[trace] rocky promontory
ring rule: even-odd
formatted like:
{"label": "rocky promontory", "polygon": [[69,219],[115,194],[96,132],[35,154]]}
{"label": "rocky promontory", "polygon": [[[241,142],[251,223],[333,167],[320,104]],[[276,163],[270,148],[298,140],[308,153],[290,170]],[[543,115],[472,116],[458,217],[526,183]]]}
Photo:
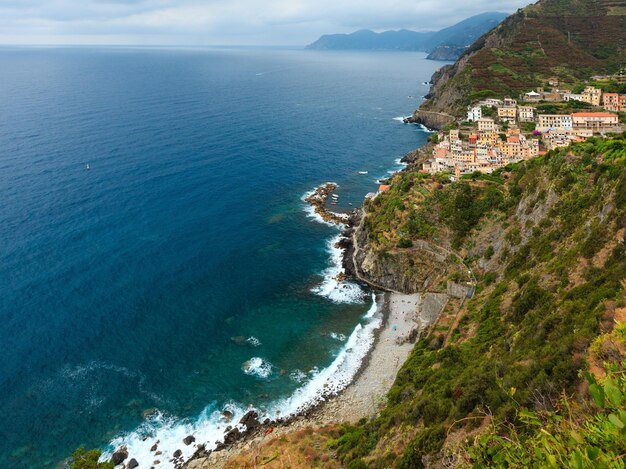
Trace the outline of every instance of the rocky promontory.
{"label": "rocky promontory", "polygon": [[429,129],[436,130],[442,130],[447,125],[455,121],[455,118],[449,114],[429,111],[420,110],[418,109],[413,114],[413,115],[404,119],[404,123],[414,123],[423,125]]}
{"label": "rocky promontory", "polygon": [[340,225],[346,223],[351,215],[333,212],[326,207],[327,198],[336,190],[338,186],[336,183],[329,182],[318,187],[303,199],[312,207],[315,213],[321,217],[325,222]]}

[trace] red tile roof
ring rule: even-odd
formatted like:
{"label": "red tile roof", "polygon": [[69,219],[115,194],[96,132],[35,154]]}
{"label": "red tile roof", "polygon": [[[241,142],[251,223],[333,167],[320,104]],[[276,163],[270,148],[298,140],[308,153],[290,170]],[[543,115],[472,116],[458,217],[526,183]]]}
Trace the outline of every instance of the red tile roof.
{"label": "red tile roof", "polygon": [[605,112],[579,112],[577,113],[573,113],[572,116],[575,117],[617,117],[617,114]]}

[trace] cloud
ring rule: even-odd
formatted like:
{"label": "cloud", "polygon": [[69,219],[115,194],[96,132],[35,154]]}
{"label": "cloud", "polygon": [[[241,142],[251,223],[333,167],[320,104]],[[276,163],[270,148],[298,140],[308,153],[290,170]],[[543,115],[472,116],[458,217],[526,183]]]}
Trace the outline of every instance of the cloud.
{"label": "cloud", "polygon": [[337,32],[350,32],[356,29],[367,28],[376,30],[404,28],[418,30],[440,29],[475,14],[494,10],[512,12],[525,4],[524,0],[504,0],[497,3],[485,0],[450,0],[444,3],[437,0],[390,0],[383,2],[372,0],[228,0],[80,0],[0,0],[0,43],[96,43],[181,44],[258,44],[299,45],[313,41],[321,34]]}

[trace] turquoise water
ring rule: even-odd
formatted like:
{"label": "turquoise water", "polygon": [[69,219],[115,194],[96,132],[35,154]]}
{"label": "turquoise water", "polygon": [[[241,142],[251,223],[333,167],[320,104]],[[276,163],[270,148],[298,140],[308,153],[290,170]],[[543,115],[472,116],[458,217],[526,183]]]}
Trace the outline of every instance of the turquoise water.
{"label": "turquoise water", "polygon": [[375,180],[398,168],[397,159],[426,140],[424,131],[393,119],[411,113],[428,89],[422,85],[439,65],[416,53],[362,53],[279,50],[0,48],[0,270],[0,344],[3,359],[0,363],[0,467],[53,467],[79,445],[107,448],[125,441],[139,456],[144,433],[176,443],[189,432],[211,441],[223,431],[215,417],[227,406],[237,414],[250,405],[271,412],[284,412],[315,396],[315,387],[358,366],[358,353],[334,369],[351,336],[351,350],[364,350],[373,319],[362,319],[372,307],[371,294],[355,285],[337,285],[329,279],[336,270],[330,241],[339,231],[308,216],[301,196],[326,180],[340,183],[338,209],[348,211],[377,187]]}

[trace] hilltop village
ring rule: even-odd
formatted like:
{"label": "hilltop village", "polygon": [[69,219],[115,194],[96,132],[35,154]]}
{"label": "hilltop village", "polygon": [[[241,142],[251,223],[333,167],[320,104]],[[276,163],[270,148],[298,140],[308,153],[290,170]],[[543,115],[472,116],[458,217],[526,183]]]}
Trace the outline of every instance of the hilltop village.
{"label": "hilltop village", "polygon": [[444,172],[450,173],[452,179],[475,172],[490,173],[498,168],[544,154],[550,150],[567,146],[571,143],[584,141],[593,136],[620,132],[625,128],[626,104],[626,94],[608,91],[616,88],[623,90],[626,79],[626,71],[615,75],[592,77],[592,84],[583,84],[571,89],[560,89],[557,79],[548,81],[544,87],[527,92],[516,99],[508,97],[503,99],[485,97],[469,106],[464,121],[452,123],[430,137],[433,146],[432,157],[423,163],[423,171],[433,174]]}

